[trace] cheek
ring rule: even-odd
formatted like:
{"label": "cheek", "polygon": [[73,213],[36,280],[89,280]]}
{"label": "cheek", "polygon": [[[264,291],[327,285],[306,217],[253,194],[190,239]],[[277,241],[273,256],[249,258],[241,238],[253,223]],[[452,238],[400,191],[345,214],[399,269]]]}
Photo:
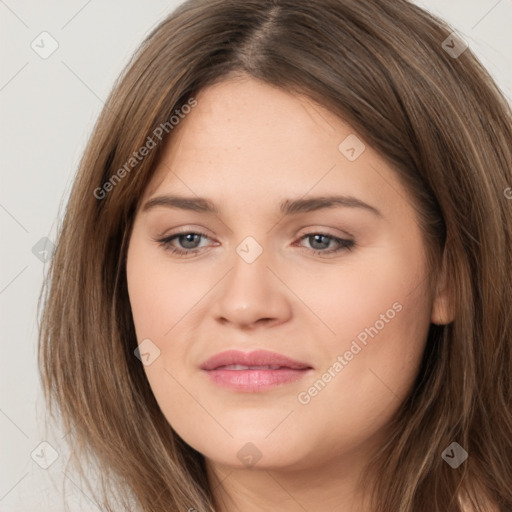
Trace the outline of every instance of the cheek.
{"label": "cheek", "polygon": [[197,294],[198,286],[186,277],[186,272],[177,272],[170,267],[164,252],[156,257],[153,251],[134,241],[129,248],[126,267],[129,298],[138,342],[145,338],[163,339],[168,332],[191,307]]}
{"label": "cheek", "polygon": [[179,342],[180,335],[185,338],[182,328],[186,323],[187,313],[197,299],[193,291],[196,287],[190,283],[190,276],[186,277],[184,272],[173,272],[165,260],[165,254],[157,256],[135,238],[129,247],[126,266],[128,293],[138,344],[149,338],[154,345],[150,345],[151,360],[143,368],[156,400],[170,424],[179,426],[184,419],[182,412],[191,408],[190,397],[181,383],[186,383],[188,378],[181,373],[186,371],[183,362],[186,356],[184,343]]}
{"label": "cheek", "polygon": [[[405,398],[416,376],[424,349],[430,323],[430,298],[427,287],[427,277],[422,260],[422,247],[419,238],[417,245],[387,247],[373,252],[367,260],[354,262],[346,266],[338,273],[333,272],[317,278],[309,294],[302,283],[302,289],[297,293],[329,329],[322,328],[322,334],[319,338],[318,345],[324,356],[325,386],[323,380],[317,386],[321,391],[312,390],[311,403],[316,402],[319,406],[317,413],[322,415],[327,402],[334,407],[350,404],[353,409],[362,411],[362,406],[370,416],[379,414],[390,406],[397,405]],[[294,290],[301,286],[297,281]]]}
{"label": "cheek", "polygon": [[[331,453],[337,448],[342,451],[351,446],[357,446],[384,429],[408,395],[416,377],[422,357],[429,324],[428,303],[420,285],[412,294],[411,288],[404,283],[381,278],[359,288],[362,296],[353,297],[346,289],[331,296],[332,302],[325,302],[324,317],[326,323],[335,330],[336,334],[322,337],[323,350],[327,355],[324,365],[310,382],[305,382],[295,400],[299,404],[294,417],[297,425],[314,430],[316,435],[326,441],[321,445],[330,446]],[[342,310],[337,309],[339,304],[343,304]],[[324,455],[328,456],[330,452],[327,448]]]}
{"label": "cheek", "polygon": [[[403,342],[410,346],[406,339],[414,339],[415,333],[411,329],[423,332],[430,314],[424,269],[421,263],[421,252],[388,246],[371,251],[361,260],[353,259],[347,260],[347,264],[341,264],[339,270],[328,269],[324,273],[315,275],[313,279],[304,273],[296,279],[290,274],[287,278],[293,289],[322,322],[326,328],[322,330],[322,338],[332,351],[349,350],[352,339],[358,339],[363,343],[371,339],[391,338],[387,345],[390,350]],[[417,262],[416,266],[410,262]]]}

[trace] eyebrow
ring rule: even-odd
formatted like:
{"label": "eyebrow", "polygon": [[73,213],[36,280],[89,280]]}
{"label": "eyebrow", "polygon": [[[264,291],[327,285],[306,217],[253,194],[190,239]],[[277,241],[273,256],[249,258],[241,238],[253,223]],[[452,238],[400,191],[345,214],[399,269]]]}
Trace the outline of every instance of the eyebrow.
{"label": "eyebrow", "polygon": [[[326,196],[314,197],[303,199],[287,199],[280,204],[280,212],[285,216],[296,215],[302,213],[310,212],[328,208],[340,207],[359,208],[370,212],[379,217],[383,217],[382,213],[376,208],[352,196],[328,195]],[[145,212],[156,207],[163,207],[174,208],[204,213],[209,213],[217,215],[221,213],[219,208],[211,201],[207,199],[199,197],[187,197],[175,195],[162,195],[149,199],[143,206],[142,211]]]}

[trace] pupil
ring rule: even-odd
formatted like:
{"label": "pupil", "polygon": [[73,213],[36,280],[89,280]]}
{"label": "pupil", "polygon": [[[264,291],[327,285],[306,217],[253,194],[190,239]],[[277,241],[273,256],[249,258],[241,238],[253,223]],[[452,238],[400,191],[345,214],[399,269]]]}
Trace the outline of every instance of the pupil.
{"label": "pupil", "polygon": [[[313,238],[315,242],[319,239],[324,238],[324,235],[314,235]],[[320,248],[326,248],[324,247],[328,246],[328,241],[326,242],[323,243],[325,244],[319,244],[324,246]]]}
{"label": "pupil", "polygon": [[[185,239],[184,247],[189,248],[195,248],[194,246],[194,242],[193,237],[197,237],[199,235],[195,234],[189,234],[185,235],[182,235],[181,238],[184,239]],[[188,244],[193,244],[191,245],[186,245]]]}

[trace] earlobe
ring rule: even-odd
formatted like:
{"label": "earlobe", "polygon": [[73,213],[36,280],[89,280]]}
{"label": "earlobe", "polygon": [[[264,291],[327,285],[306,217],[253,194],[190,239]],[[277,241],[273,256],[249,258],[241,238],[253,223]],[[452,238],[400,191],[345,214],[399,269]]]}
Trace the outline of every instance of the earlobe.
{"label": "earlobe", "polygon": [[451,283],[448,277],[446,258],[446,254],[444,252],[439,277],[436,286],[436,292],[434,298],[431,315],[431,322],[437,325],[445,325],[451,323],[455,317],[455,311],[453,299],[453,295],[451,289]]}

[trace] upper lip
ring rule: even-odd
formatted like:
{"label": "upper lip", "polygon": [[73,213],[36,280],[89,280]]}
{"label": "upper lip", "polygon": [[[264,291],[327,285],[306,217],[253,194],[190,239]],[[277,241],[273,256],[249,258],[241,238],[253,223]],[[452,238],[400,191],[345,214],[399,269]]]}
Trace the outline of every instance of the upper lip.
{"label": "upper lip", "polygon": [[201,369],[206,370],[214,370],[222,366],[237,364],[247,366],[258,366],[277,365],[292,369],[308,369],[312,367],[307,364],[290,358],[275,352],[264,350],[258,350],[250,352],[245,352],[238,350],[228,350],[216,354],[207,360],[201,365]]}

